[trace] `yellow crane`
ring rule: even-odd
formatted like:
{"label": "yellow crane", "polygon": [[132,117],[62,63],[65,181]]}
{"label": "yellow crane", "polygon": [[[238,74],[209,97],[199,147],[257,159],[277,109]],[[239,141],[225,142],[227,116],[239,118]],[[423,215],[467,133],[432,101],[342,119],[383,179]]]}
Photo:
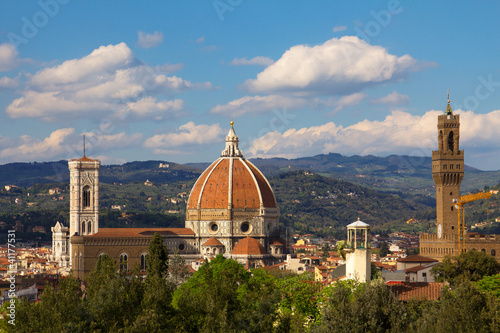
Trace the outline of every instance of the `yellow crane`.
{"label": "yellow crane", "polygon": [[455,199],[456,207],[458,211],[458,254],[462,253],[465,249],[465,216],[464,207],[466,203],[478,200],[491,198],[492,192],[481,192],[472,194],[462,196],[457,200]]}

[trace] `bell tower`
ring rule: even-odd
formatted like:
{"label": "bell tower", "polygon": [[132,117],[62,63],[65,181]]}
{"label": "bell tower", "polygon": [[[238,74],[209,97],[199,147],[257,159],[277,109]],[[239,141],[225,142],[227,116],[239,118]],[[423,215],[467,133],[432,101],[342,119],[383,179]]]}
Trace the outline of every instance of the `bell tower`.
{"label": "bell tower", "polygon": [[86,236],[94,234],[98,232],[99,226],[98,220],[99,214],[99,177],[100,161],[91,159],[85,156],[85,151],[84,156],[79,159],[73,159],[68,162],[70,174],[70,237],[75,235],[80,236]]}
{"label": "bell tower", "polygon": [[451,107],[448,92],[448,99],[445,114],[438,116],[438,150],[432,152],[432,173],[433,179],[436,185],[436,223],[438,240],[457,234],[457,213],[454,206],[453,199],[458,199],[460,196],[460,185],[464,175],[464,151],[459,149],[460,116],[453,114]]}

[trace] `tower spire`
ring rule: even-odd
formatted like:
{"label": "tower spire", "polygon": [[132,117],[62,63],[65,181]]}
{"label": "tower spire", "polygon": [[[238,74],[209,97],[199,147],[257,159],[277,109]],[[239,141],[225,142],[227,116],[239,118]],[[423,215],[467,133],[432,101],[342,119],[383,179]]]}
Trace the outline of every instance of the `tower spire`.
{"label": "tower spire", "polygon": [[234,121],[232,119],[230,123],[231,126],[229,131],[226,137],[226,145],[225,150],[222,151],[221,156],[224,157],[242,157],[243,155],[238,146],[239,140],[239,139],[235,132],[233,125],[234,125]]}
{"label": "tower spire", "polygon": [[83,135],[83,156],[86,157],[86,153],[85,140],[85,135]]}
{"label": "tower spire", "polygon": [[449,90],[448,88],[447,97],[447,105],[445,113],[445,115],[449,115],[453,116],[453,114],[450,104],[449,94]]}

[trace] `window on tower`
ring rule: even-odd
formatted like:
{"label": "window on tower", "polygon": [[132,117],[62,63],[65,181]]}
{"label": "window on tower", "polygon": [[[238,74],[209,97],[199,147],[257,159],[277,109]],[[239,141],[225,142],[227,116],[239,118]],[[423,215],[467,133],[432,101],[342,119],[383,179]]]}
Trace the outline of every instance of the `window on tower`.
{"label": "window on tower", "polygon": [[454,149],[454,143],[453,132],[452,130],[449,134],[448,139],[448,149],[449,151],[453,151]]}
{"label": "window on tower", "polygon": [[83,188],[82,199],[82,203],[83,207],[90,207],[91,197],[90,192],[90,188],[88,185]]}

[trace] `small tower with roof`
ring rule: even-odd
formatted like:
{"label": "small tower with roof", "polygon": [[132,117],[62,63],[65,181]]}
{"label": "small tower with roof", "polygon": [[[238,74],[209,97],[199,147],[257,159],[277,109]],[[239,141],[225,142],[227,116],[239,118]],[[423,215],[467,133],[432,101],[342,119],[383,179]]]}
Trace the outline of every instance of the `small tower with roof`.
{"label": "small tower with roof", "polygon": [[358,219],[358,220],[352,223],[347,226],[347,245],[345,249],[346,257],[346,277],[349,279],[353,279],[362,282],[366,282],[370,281],[371,273],[371,254],[369,238],[370,230],[370,225]]}

